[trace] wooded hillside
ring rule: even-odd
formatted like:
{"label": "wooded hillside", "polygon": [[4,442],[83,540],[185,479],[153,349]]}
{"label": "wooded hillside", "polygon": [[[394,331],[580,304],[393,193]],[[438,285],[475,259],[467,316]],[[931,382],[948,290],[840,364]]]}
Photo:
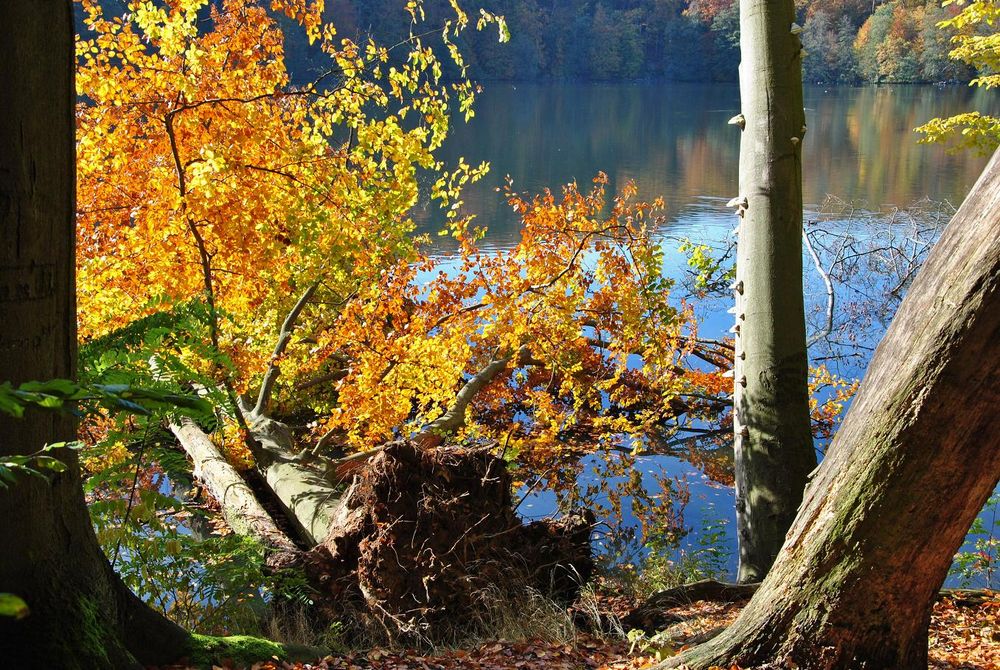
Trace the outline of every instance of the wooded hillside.
{"label": "wooded hillside", "polygon": [[[483,6],[505,16],[511,32],[510,44],[499,44],[494,32],[466,33],[462,51],[469,56],[473,78],[509,80],[558,79],[612,80],[658,77],[682,81],[737,81],[739,20],[736,0],[488,0]],[[943,9],[939,0],[890,0],[882,3],[865,0],[798,0],[796,4],[803,47],[807,53],[802,64],[806,83],[915,82],[968,81],[973,71],[948,59],[951,33],[937,27],[937,23],[958,12],[954,5]],[[400,20],[400,5],[392,0],[335,0],[327,4],[326,17],[335,21],[344,35],[352,37],[369,33],[389,44],[404,35],[405,22]],[[438,0],[427,3],[428,13],[446,16],[448,3]],[[289,64],[293,72],[310,67],[304,60]]]}

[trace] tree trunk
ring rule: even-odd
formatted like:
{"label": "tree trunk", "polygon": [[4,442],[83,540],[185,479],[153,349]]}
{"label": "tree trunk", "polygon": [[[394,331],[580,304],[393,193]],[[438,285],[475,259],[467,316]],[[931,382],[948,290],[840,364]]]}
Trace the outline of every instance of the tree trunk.
{"label": "tree trunk", "polygon": [[769,575],[734,624],[720,637],[670,661],[664,667],[688,666],[799,667],[821,670],[856,668],[908,670],[927,667],[928,627],[932,602],[968,529],[1000,478],[1000,275],[1000,156],[998,152],[936,245],[875,354],[855,401],[808,490],[801,510]]}
{"label": "tree trunk", "polygon": [[288,518],[293,522],[309,546],[321,543],[328,533],[340,498],[340,488],[327,473],[324,461],[306,462],[296,456],[297,452],[290,429],[284,424],[268,417],[255,415],[252,411],[244,411],[246,421],[259,445],[254,455],[260,471],[269,487],[284,509]]}
{"label": "tree trunk", "polygon": [[226,522],[235,533],[255,538],[271,551],[296,553],[298,549],[291,539],[279,528],[272,517],[258,500],[254,492],[240,474],[222,455],[208,436],[191,419],[181,419],[170,425],[170,429],[191,458],[194,465],[194,476],[206,485],[209,492],[219,504]]}
{"label": "tree trunk", "polygon": [[740,76],[742,115],[733,120],[743,129],[740,151],[740,192],[735,203],[740,217],[735,295],[736,300],[735,429],[736,503],[740,582],[760,582],[775,559],[798,508],[809,473],[817,466],[811,437],[807,385],[807,356],[802,284],[802,242],[801,148],[805,125],[802,96],[800,42],[790,31],[796,16],[793,0],[740,0],[741,55]]}
{"label": "tree trunk", "polygon": [[[0,4],[0,90],[4,91],[3,113],[0,117],[0,380],[14,382],[73,377],[75,369],[74,228],[73,3],[8,0]],[[0,617],[0,659],[7,668],[119,668],[176,656],[190,638],[183,630],[149,610],[122,585],[99,548],[85,507],[75,452],[63,449],[59,456],[69,468],[49,481],[23,476],[10,488],[0,489],[0,533],[6,546],[0,554],[0,592],[12,592],[25,600],[32,612],[20,622]],[[19,421],[0,414],[0,455],[30,454],[48,443],[75,439],[73,417],[35,409]]]}

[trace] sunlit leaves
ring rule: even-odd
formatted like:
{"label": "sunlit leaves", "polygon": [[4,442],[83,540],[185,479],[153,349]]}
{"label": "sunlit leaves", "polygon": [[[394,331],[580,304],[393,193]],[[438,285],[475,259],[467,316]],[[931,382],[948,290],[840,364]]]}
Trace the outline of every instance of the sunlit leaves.
{"label": "sunlit leaves", "polygon": [[[124,13],[107,15],[99,3],[83,0],[87,27],[78,43],[78,135],[80,328],[84,337],[99,336],[162,308],[163,303],[187,301],[211,287],[220,321],[221,345],[235,365],[237,384],[243,391],[265,364],[272,334],[298,289],[321,279],[325,298],[347,295],[378,280],[381,270],[413,255],[409,210],[418,199],[417,174],[420,169],[441,170],[432,153],[446,136],[452,98],[466,109],[473,96],[468,81],[439,86],[440,66],[432,49],[416,40],[396,46],[410,51],[400,68],[382,71],[389,51],[370,42],[362,48],[350,40],[334,41],[335,28],[321,23],[322,3],[303,0],[150,3],[132,1]],[[329,69],[309,85],[291,86],[284,62],[284,39],[275,12],[293,18],[331,59]],[[331,319],[337,310],[314,307],[309,316],[317,322]]]}
{"label": "sunlit leaves", "polygon": [[11,617],[17,619],[21,619],[29,615],[29,611],[28,605],[19,597],[13,594],[7,593],[0,593],[0,617]]}
{"label": "sunlit leaves", "polygon": [[[962,8],[955,16],[938,24],[940,29],[952,29],[957,32],[951,40],[955,46],[950,53],[951,58],[961,61],[975,68],[979,74],[969,84],[989,89],[1000,86],[1000,35],[997,28],[1000,23],[1000,5],[990,0],[944,0],[943,6],[953,5]],[[945,143],[952,151],[971,150],[981,155],[990,155],[1000,143],[1000,118],[976,112],[969,112],[946,118],[935,118],[915,130],[925,136],[920,141],[924,143]]]}

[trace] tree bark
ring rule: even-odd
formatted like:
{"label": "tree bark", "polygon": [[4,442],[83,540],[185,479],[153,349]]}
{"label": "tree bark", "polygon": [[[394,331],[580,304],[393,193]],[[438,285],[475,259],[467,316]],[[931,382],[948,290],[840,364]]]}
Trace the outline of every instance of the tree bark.
{"label": "tree bark", "polygon": [[[340,497],[340,482],[327,470],[330,462],[321,459],[308,461],[299,457],[290,428],[281,422],[255,413],[243,402],[239,408],[250,430],[257,469],[303,545],[311,547],[321,543],[329,531]],[[209,436],[191,421],[170,426],[181,446],[192,460],[197,477],[205,484],[220,504],[223,514],[234,531],[254,537],[273,550],[284,551],[290,539],[280,531],[238,472],[228,464],[215,448]]]}
{"label": "tree bark", "polygon": [[298,457],[291,431],[285,424],[265,416],[256,415],[251,411],[241,408],[254,438],[259,445],[254,455],[261,475],[284,509],[289,520],[293,522],[307,544],[311,547],[322,542],[329,532],[339,501],[341,492],[339,484],[328,473],[323,461],[308,462]]}
{"label": "tree bark", "polygon": [[[0,4],[0,90],[4,91],[3,113],[0,117],[0,380],[14,382],[74,377],[76,348],[74,281],[74,69],[72,3],[8,0]],[[122,585],[99,548],[84,501],[75,451],[59,450],[67,469],[48,480],[21,477],[12,487],[0,490],[0,533],[6,545],[0,556],[0,591],[22,596],[32,613],[21,621],[0,617],[0,659],[7,668],[117,668],[175,658],[190,640],[186,632],[148,609]],[[0,414],[0,456],[35,452],[47,443],[74,440],[75,426],[72,416],[34,410],[18,421]]]}
{"label": "tree bark", "polygon": [[193,475],[205,484],[208,490],[219,504],[226,522],[235,533],[255,538],[270,550],[284,552],[298,552],[297,548],[290,538],[279,528],[271,516],[258,500],[254,492],[239,473],[218,450],[207,434],[189,419],[182,419],[170,425],[170,429],[191,458],[194,466]]}
{"label": "tree bark", "polygon": [[800,42],[790,31],[796,17],[793,0],[740,0],[741,57],[740,82],[742,114],[733,121],[743,129],[740,151],[740,192],[734,203],[740,217],[735,291],[736,309],[735,412],[734,416],[737,530],[739,546],[739,582],[759,582],[772,564],[798,508],[809,473],[817,466],[812,442],[807,389],[808,368],[802,286],[802,240],[801,149],[805,125],[802,96]]}
{"label": "tree bark", "polygon": [[723,635],[666,663],[663,667],[689,666],[796,667],[824,670],[853,668],[911,670],[927,668],[928,627],[932,602],[968,529],[1000,478],[1000,265],[1000,156],[998,152],[948,227],[913,284],[877,351],[851,408],[806,493],[803,506],[769,575],[739,617]]}

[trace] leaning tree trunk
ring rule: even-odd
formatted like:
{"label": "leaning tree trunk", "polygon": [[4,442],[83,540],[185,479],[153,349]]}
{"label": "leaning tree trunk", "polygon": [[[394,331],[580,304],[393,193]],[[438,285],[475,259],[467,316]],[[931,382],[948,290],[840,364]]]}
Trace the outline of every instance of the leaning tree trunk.
{"label": "leaning tree trunk", "polygon": [[[5,93],[0,122],[0,364],[0,381],[19,382],[73,377],[75,366],[74,232],[73,3],[6,0],[0,4],[0,89]],[[59,456],[69,468],[48,481],[26,476],[0,492],[0,531],[5,547],[0,553],[0,592],[12,592],[26,601],[31,614],[20,621],[0,617],[0,665],[15,668],[117,668],[176,657],[188,639],[187,633],[149,610],[122,585],[99,548],[85,507],[75,452],[63,449]],[[0,456],[33,453],[48,443],[75,439],[73,417],[29,410],[21,421],[0,414]]]}
{"label": "leaning tree trunk", "polygon": [[1000,155],[998,151],[945,232],[910,289],[872,361],[856,399],[807,492],[803,506],[769,575],[734,624],[723,635],[665,664],[669,668],[684,663],[693,668],[741,666],[796,667],[824,670],[855,668],[908,670],[927,667],[928,627],[932,602],[968,529],[1000,478],[1000,279]]}
{"label": "leaning tree trunk", "polygon": [[809,473],[817,466],[811,437],[807,385],[807,356],[802,284],[802,242],[801,143],[805,128],[802,96],[800,42],[791,30],[796,14],[792,0],[740,0],[741,57],[740,80],[742,113],[732,121],[741,127],[739,194],[734,203],[739,215],[736,293],[735,432],[736,511],[739,546],[739,582],[759,582],[771,566],[798,508]]}

